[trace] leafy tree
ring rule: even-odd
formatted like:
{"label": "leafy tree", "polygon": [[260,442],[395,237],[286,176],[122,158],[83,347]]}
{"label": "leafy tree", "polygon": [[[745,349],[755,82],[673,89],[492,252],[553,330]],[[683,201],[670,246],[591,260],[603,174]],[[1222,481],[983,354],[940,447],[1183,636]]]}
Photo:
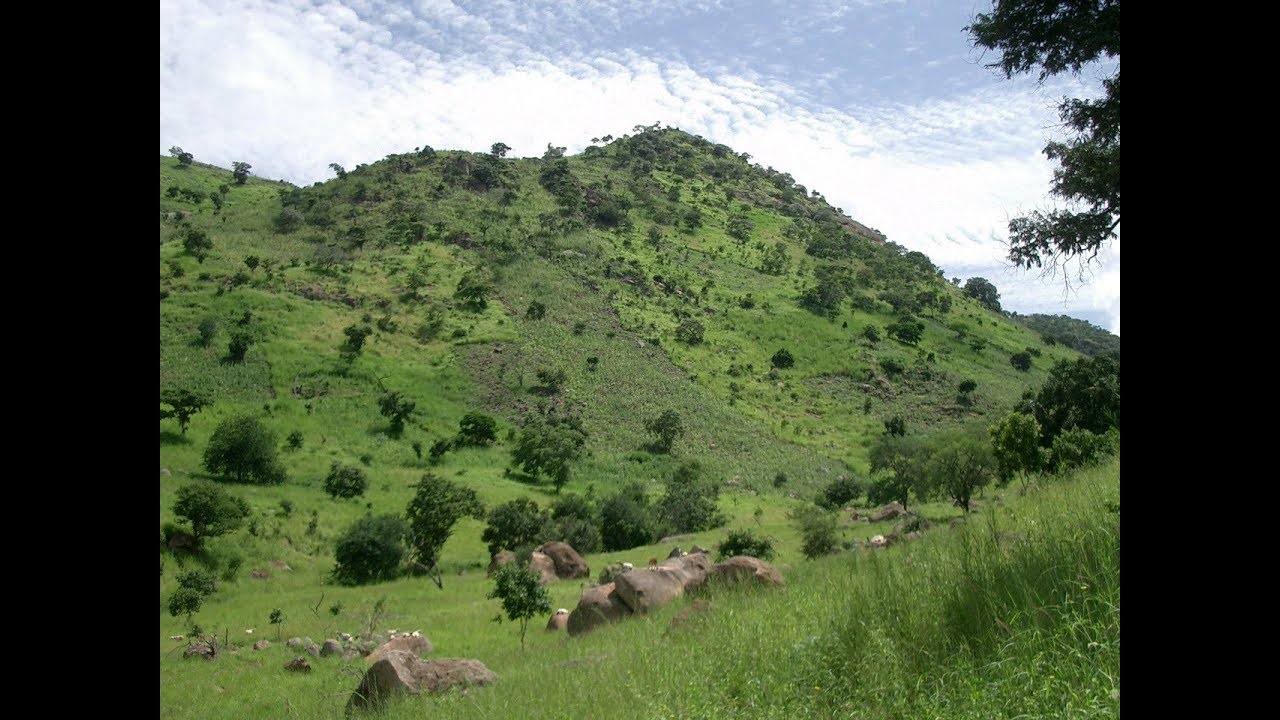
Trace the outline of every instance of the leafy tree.
{"label": "leafy tree", "polygon": [[1015,474],[1021,475],[1025,486],[1027,473],[1040,471],[1043,461],[1043,454],[1039,444],[1040,436],[1040,429],[1033,416],[1016,412],[1008,414],[1003,420],[989,428],[994,456],[996,461],[1001,485],[1010,482]]}
{"label": "leafy tree", "polygon": [[1050,447],[1057,436],[1066,430],[1076,428],[1088,430],[1096,435],[1104,434],[1113,427],[1120,428],[1120,353],[1109,353],[1100,356],[1059,362],[1050,370],[1049,377],[1033,398],[1024,401],[1020,409],[1033,415],[1041,427],[1041,446]]}
{"label": "leafy tree", "polygon": [[737,556],[749,556],[764,560],[771,560],[776,553],[770,538],[758,536],[751,529],[731,530],[725,540],[720,543],[717,559],[721,560]]}
{"label": "leafy tree", "polygon": [[850,475],[838,477],[825,487],[817,500],[817,504],[828,509],[833,510],[844,508],[860,497],[865,491],[865,484],[855,477]]}
{"label": "leafy tree", "polygon": [[685,434],[685,429],[680,416],[675,410],[669,409],[645,422],[645,429],[655,437],[652,447],[658,452],[670,453],[676,440]]}
{"label": "leafy tree", "polygon": [[1016,369],[1020,371],[1029,371],[1032,365],[1032,361],[1030,353],[1023,351],[1011,355],[1010,360],[1011,365]]}
{"label": "leafy tree", "polygon": [[1037,71],[1040,80],[1066,72],[1078,76],[1089,63],[1114,61],[1114,72],[1102,81],[1103,97],[1094,100],[1064,98],[1059,107],[1059,115],[1073,135],[1065,142],[1050,142],[1043,151],[1047,158],[1057,162],[1051,192],[1067,203],[1067,207],[1046,213],[1037,211],[1009,222],[1010,261],[1023,268],[1064,265],[1075,257],[1086,263],[1093,260],[1102,244],[1118,236],[1120,215],[1120,0],[1078,0],[1071,2],[1045,2],[1041,0],[1001,0],[994,3],[991,13],[979,13],[965,29],[977,47],[998,52],[998,58],[987,66],[996,68],[1007,77]]}
{"label": "leafy tree", "polygon": [[966,379],[961,382],[958,387],[960,394],[965,395],[970,395],[976,390],[977,382],[971,379]]}
{"label": "leafy tree", "polygon": [[185,151],[180,146],[174,146],[169,149],[169,153],[177,159],[180,167],[190,167],[194,158],[193,154]]}
{"label": "leafy tree", "polygon": [[802,537],[802,552],[807,559],[814,559],[835,552],[839,547],[836,515],[821,508],[811,505],[791,510],[789,516]]}
{"label": "leafy tree", "polygon": [[342,180],[346,178],[348,174],[344,167],[337,163],[330,163],[328,167],[334,171],[338,179]]}
{"label": "leafy tree", "polygon": [[278,484],[285,482],[286,473],[277,460],[276,436],[255,418],[245,415],[237,415],[222,421],[213,432],[203,457],[205,468],[214,475],[239,483]]}
{"label": "leafy tree", "polygon": [[205,538],[223,535],[238,529],[251,512],[247,503],[242,497],[232,495],[219,485],[205,481],[197,481],[178,488],[176,501],[172,509],[177,517],[190,523],[193,536],[198,544]]}
{"label": "leafy tree", "polygon": [[676,329],[676,339],[690,345],[696,345],[702,343],[704,340],[705,327],[702,323],[692,318],[683,318]]}
{"label": "leafy tree", "polygon": [[468,412],[459,423],[459,431],[454,440],[454,444],[461,447],[470,446],[477,446],[481,447],[488,446],[496,441],[496,422],[494,418],[478,412]]}
{"label": "leafy tree", "polygon": [[196,591],[186,587],[177,587],[168,600],[168,610],[171,616],[186,615],[188,623],[192,622],[190,618],[202,608],[205,596]]}
{"label": "leafy tree", "polygon": [[881,478],[868,489],[868,499],[873,505],[895,499],[906,509],[910,494],[913,490],[919,495],[927,494],[927,477],[922,467],[925,454],[919,440],[913,436],[886,434],[876,439],[870,451],[870,465],[872,472],[881,474]]}
{"label": "leafy tree", "polygon": [[863,337],[872,343],[880,342],[881,338],[881,335],[878,329],[875,325],[867,325],[863,331]]}
{"label": "leafy tree", "polygon": [[1050,464],[1056,474],[1095,464],[1105,457],[1114,453],[1118,445],[1118,432],[1114,429],[1103,435],[1099,435],[1083,428],[1071,428],[1064,431],[1054,438],[1050,454]]}
{"label": "leafy tree", "polygon": [[512,148],[504,143],[500,142],[492,144],[490,153],[493,158],[504,158],[506,155]]}
{"label": "leafy tree", "polygon": [[778,350],[772,357],[771,362],[772,367],[780,369],[788,369],[793,367],[795,362],[793,356],[786,348]]}
{"label": "leafy tree", "polygon": [[243,363],[248,351],[257,339],[256,335],[252,330],[242,329],[238,329],[233,332],[228,343],[228,348],[227,361],[234,363]]}
{"label": "leafy tree", "polygon": [[534,320],[542,320],[546,313],[546,306],[542,302],[534,300],[530,303],[526,311],[526,318]]}
{"label": "leafy tree", "polygon": [[233,163],[233,178],[236,185],[245,185],[249,176],[252,165],[245,162],[237,161]]}
{"label": "leafy tree", "polygon": [[177,420],[183,435],[187,432],[191,417],[212,404],[212,400],[207,394],[183,388],[163,388],[160,394],[160,404],[168,405],[170,409],[160,409],[160,419],[173,418]]}
{"label": "leafy tree", "polygon": [[340,355],[349,363],[353,362],[360,354],[367,337],[373,333],[372,328],[365,324],[354,324],[347,327],[343,330],[345,339],[340,348]]}
{"label": "leafy tree", "polygon": [[485,281],[481,273],[477,270],[471,270],[462,276],[455,291],[454,297],[461,302],[463,308],[475,311],[481,311],[487,308],[487,295],[492,291],[492,287]]}
{"label": "leafy tree", "polygon": [[549,394],[558,394],[567,380],[567,374],[563,369],[555,368],[543,368],[538,370],[535,374],[541,385]]}
{"label": "leafy tree", "polygon": [[527,566],[517,563],[506,563],[494,575],[495,589],[487,596],[492,599],[500,599],[509,620],[519,622],[522,652],[524,649],[528,622],[533,617],[547,613],[551,610],[550,596],[546,588],[541,585],[539,575]]}
{"label": "leafy tree", "polygon": [[397,515],[386,514],[379,516],[366,516],[353,523],[337,540],[335,546],[335,566],[332,573],[335,581],[344,585],[360,585],[393,579],[399,576],[406,551],[404,540],[408,531],[405,521]]}
{"label": "leafy tree", "polygon": [[698,462],[688,461],[679,466],[668,481],[665,495],[659,500],[657,508],[667,530],[673,533],[699,532],[723,525],[728,519],[718,508],[719,485],[703,478],[702,469]]}
{"label": "leafy tree", "polygon": [[1002,311],[999,301],[1000,294],[997,289],[990,281],[980,277],[972,277],[964,284],[964,291],[971,297],[975,298],[983,305],[989,309],[998,312]]}
{"label": "leafy tree", "polygon": [[429,473],[424,475],[417,485],[415,495],[410,501],[405,512],[408,525],[408,542],[411,553],[418,566],[427,570],[439,588],[443,588],[441,575],[438,569],[439,552],[452,533],[454,525],[464,516],[483,520],[486,509],[474,490]]}
{"label": "leafy tree", "polygon": [[526,418],[517,436],[515,446],[512,450],[512,463],[525,473],[537,479],[541,474],[550,477],[557,492],[568,482],[571,474],[571,464],[579,458],[587,438],[587,434],[576,416],[553,414],[543,416],[535,415]]}
{"label": "leafy tree", "polygon": [[487,543],[488,550],[491,555],[503,550],[517,551],[536,546],[547,540],[554,528],[549,512],[539,508],[536,502],[528,498],[518,498],[494,507],[489,513],[486,527],[480,538]]}
{"label": "leafy tree", "polygon": [[743,215],[735,215],[727,221],[726,232],[732,237],[744,242],[750,240],[751,234],[755,226],[753,222],[747,217]]}
{"label": "leafy tree", "polygon": [[379,400],[380,413],[390,421],[389,433],[393,437],[399,437],[403,432],[406,421],[411,417],[416,407],[416,403],[406,398],[398,391],[392,391],[383,394]]}
{"label": "leafy tree", "polygon": [[933,485],[940,489],[968,514],[972,496],[975,491],[989,483],[995,471],[995,462],[990,442],[983,438],[963,430],[948,432],[931,445],[926,471]]}
{"label": "leafy tree", "polygon": [[923,336],[924,324],[912,316],[908,315],[885,327],[887,334],[905,344],[915,346]]}
{"label": "leafy tree", "polygon": [[773,275],[781,275],[787,272],[790,262],[790,257],[787,252],[785,244],[781,242],[777,242],[773,247],[763,253],[761,261],[760,271],[766,274]]}
{"label": "leafy tree", "polygon": [[895,415],[888,420],[884,421],[885,434],[900,437],[906,435],[906,426],[905,421],[901,416]]}
{"label": "leafy tree", "polygon": [[800,305],[813,313],[834,319],[841,305],[854,288],[852,280],[843,269],[837,267],[819,266],[814,272],[816,284],[800,297]]}
{"label": "leafy tree", "polygon": [[625,485],[615,494],[605,499],[601,506],[601,534],[605,551],[616,551],[653,543],[658,537],[658,529],[643,485],[636,481],[631,481]]}
{"label": "leafy tree", "polygon": [[201,264],[213,248],[213,244],[208,235],[205,231],[189,226],[185,228],[183,236],[183,248],[186,253],[196,258]]}
{"label": "leafy tree", "polygon": [[369,481],[365,472],[359,467],[333,462],[330,470],[324,482],[324,488],[334,499],[341,498],[353,498],[364,494],[367,489]]}

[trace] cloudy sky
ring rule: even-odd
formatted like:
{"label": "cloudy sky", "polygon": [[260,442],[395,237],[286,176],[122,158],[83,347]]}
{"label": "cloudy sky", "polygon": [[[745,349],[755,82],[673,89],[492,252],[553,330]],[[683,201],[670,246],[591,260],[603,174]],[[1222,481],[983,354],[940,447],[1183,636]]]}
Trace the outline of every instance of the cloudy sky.
{"label": "cloudy sky", "polygon": [[952,277],[984,276],[998,286],[1005,309],[1077,316],[1118,333],[1120,321],[1119,242],[1115,240],[1068,293],[1061,277],[1049,279],[1005,266],[1003,242],[1009,218],[1048,206],[1052,167],[1040,153],[1046,141],[1059,136],[1055,107],[1062,96],[1094,95],[1102,72],[1093,68],[1078,78],[1006,80],[988,68],[963,31],[975,13],[990,10],[990,0],[422,0],[416,2],[273,0],[162,0],[160,6],[160,153],[177,144],[203,161],[227,167],[234,161],[250,162],[255,175],[304,184],[330,178],[333,161],[348,167],[421,146],[482,151],[501,140],[518,156],[540,156],[549,142],[577,153],[595,137],[630,133],[634,125],[662,122],[751,154],[754,162],[779,169],[895,242],[926,253]]}

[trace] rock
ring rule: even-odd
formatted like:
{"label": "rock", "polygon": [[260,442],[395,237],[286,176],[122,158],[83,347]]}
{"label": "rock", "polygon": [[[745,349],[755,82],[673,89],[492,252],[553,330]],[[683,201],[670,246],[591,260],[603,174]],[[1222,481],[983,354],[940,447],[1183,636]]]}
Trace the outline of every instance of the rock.
{"label": "rock", "polygon": [[271,647],[271,643],[267,640],[263,639],[254,643],[253,648],[256,651],[264,650]]}
{"label": "rock", "polygon": [[160,477],[171,477],[172,473],[168,469],[164,468],[160,468],[159,473]]}
{"label": "rock", "polygon": [[668,559],[677,558],[681,557],[685,554],[679,546],[675,546],[668,556]]}
{"label": "rock", "polygon": [[497,680],[497,676],[479,661],[472,659],[444,659],[423,661],[408,652],[393,651],[373,664],[366,672],[361,682],[353,692],[347,704],[347,710],[382,707],[391,695],[401,693],[416,695],[423,693],[438,693],[453,687],[489,684]]}
{"label": "rock", "polygon": [[561,608],[556,611],[549,619],[545,629],[549,632],[553,632],[567,629],[569,614],[569,610]]}
{"label": "rock", "polygon": [[870,546],[874,548],[882,548],[887,547],[889,543],[887,539],[884,535],[875,535],[869,539]]}
{"label": "rock", "polygon": [[538,551],[534,551],[530,556],[529,567],[540,575],[539,583],[545,585],[557,580],[557,576],[554,563],[550,557]]}
{"label": "rock", "polygon": [[492,576],[497,569],[510,562],[514,561],[516,557],[514,552],[507,550],[503,550],[493,555],[487,571],[488,575]]}
{"label": "rock", "polygon": [[255,569],[251,571],[251,577],[257,579],[269,579],[271,576],[269,572],[265,570]]}
{"label": "rock", "polygon": [[211,660],[215,657],[215,652],[211,646],[206,643],[201,642],[188,646],[183,652],[183,658],[199,657],[207,660]]}
{"label": "rock", "polygon": [[688,554],[700,554],[707,555],[709,554],[709,550],[700,546],[696,544],[692,546]]}
{"label": "rock", "polygon": [[418,657],[431,653],[433,649],[432,644],[428,638],[420,636],[402,635],[391,639],[371,652],[367,658],[369,662],[376,662],[392,652],[399,651],[405,652]]}
{"label": "rock", "polygon": [[772,587],[785,585],[781,575],[774,567],[764,560],[748,556],[735,556],[718,563],[712,567],[708,576],[708,582],[717,582],[740,583],[751,581],[766,586]]}
{"label": "rock", "polygon": [[270,563],[271,566],[279,570],[286,571],[291,571],[291,567],[285,562],[280,560],[271,560]]}
{"label": "rock", "polygon": [[341,645],[338,641],[331,639],[327,639],[324,643],[320,651],[320,657],[327,657],[342,654],[343,649]]}
{"label": "rock", "polygon": [[344,661],[348,661],[356,659],[360,659],[364,657],[360,651],[353,648],[349,648],[342,653],[341,660]]}
{"label": "rock", "polygon": [[350,642],[352,639],[352,635],[348,633],[343,632],[339,633],[338,637],[341,642]]}
{"label": "rock", "polygon": [[312,669],[306,658],[302,656],[296,657],[284,666],[287,671],[300,672],[310,672]]}
{"label": "rock", "polygon": [[320,657],[320,646],[312,642],[305,647],[305,652],[309,654],[313,657]]}
{"label": "rock", "polygon": [[556,576],[561,579],[572,579],[590,577],[590,568],[578,552],[568,544],[561,542],[549,542],[537,547],[536,551],[550,557],[554,565]]}
{"label": "rock", "polygon": [[670,558],[654,569],[633,570],[621,574],[615,581],[619,597],[635,613],[645,613],[652,609],[663,606],[686,591],[700,585],[706,578],[712,564],[707,555],[696,554],[682,557]]}
{"label": "rock", "polygon": [[291,637],[286,643],[287,646],[293,648],[301,647],[304,645],[303,640],[299,637]]}
{"label": "rock", "polygon": [[871,522],[880,522],[886,520],[890,520],[908,514],[905,508],[897,501],[893,501],[883,507],[869,518]]}
{"label": "rock", "polygon": [[584,591],[576,608],[570,613],[566,628],[569,635],[573,636],[585,633],[606,622],[615,622],[631,614],[631,610],[618,595],[615,582],[589,588]]}

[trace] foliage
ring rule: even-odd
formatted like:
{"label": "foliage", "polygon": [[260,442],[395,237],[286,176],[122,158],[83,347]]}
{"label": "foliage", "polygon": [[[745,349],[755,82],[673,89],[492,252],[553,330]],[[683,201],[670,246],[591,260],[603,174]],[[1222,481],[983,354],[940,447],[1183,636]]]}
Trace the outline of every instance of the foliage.
{"label": "foliage", "polygon": [[946,432],[931,445],[926,471],[932,484],[941,490],[965,511],[969,512],[973,492],[989,483],[995,470],[995,462],[990,442],[986,438],[961,430]]}
{"label": "foliage", "polygon": [[1099,435],[1083,428],[1071,428],[1064,431],[1054,438],[1050,454],[1050,463],[1055,473],[1063,473],[1083,467],[1094,465],[1115,452],[1119,444],[1118,430],[1112,429],[1105,434]]}
{"label": "foliage", "polygon": [[182,232],[182,242],[183,248],[186,253],[196,258],[198,262],[202,263],[213,248],[213,243],[205,231],[188,226]]}
{"label": "foliage", "polygon": [[189,623],[192,616],[200,610],[206,597],[196,591],[186,587],[179,587],[171,594],[168,604],[168,610],[171,616],[186,615]]}
{"label": "foliage", "polygon": [[245,185],[249,176],[252,166],[247,162],[237,161],[233,163],[233,178],[236,185]]}
{"label": "foliage", "polygon": [[906,427],[905,420],[899,415],[895,415],[884,422],[885,434],[900,437],[906,435]]}
{"label": "foliage", "polygon": [[488,307],[487,297],[493,290],[492,286],[485,280],[483,274],[477,270],[471,270],[462,276],[458,283],[454,296],[460,303],[463,308],[473,311],[481,311]]}
{"label": "foliage", "polygon": [[360,354],[367,337],[373,333],[372,328],[365,324],[354,324],[347,327],[343,330],[345,339],[340,349],[341,356],[348,362],[353,362]]}
{"label": "foliage", "polygon": [[1001,484],[1009,483],[1015,474],[1020,474],[1025,480],[1026,474],[1040,471],[1044,460],[1040,443],[1040,429],[1034,418],[1022,413],[1014,412],[1008,414],[1003,420],[989,428],[994,456]]}
{"label": "foliage", "polygon": [[459,423],[459,431],[453,440],[454,445],[461,447],[473,446],[478,447],[487,447],[495,442],[497,436],[495,419],[490,416],[477,412],[467,412]]}
{"label": "foliage", "polygon": [[645,429],[655,437],[652,447],[658,452],[670,453],[676,440],[685,434],[685,428],[679,413],[672,409],[668,409],[659,415],[646,421],[644,425]]}
{"label": "foliage", "polygon": [[1050,371],[1049,376],[1039,391],[1023,403],[1020,409],[1033,414],[1041,428],[1041,445],[1048,448],[1057,436],[1067,429],[1076,428],[1085,429],[1098,435],[1105,434],[1111,427],[1120,428],[1120,358],[1118,353],[1109,353],[1095,357],[1060,361]]}
{"label": "foliage", "polygon": [[343,464],[336,462],[331,463],[331,468],[324,482],[325,491],[333,498],[353,498],[364,494],[370,481],[362,468]]}
{"label": "foliage", "polygon": [[656,506],[665,526],[664,530],[674,534],[704,531],[724,524],[728,519],[718,508],[719,484],[704,478],[701,465],[693,461],[687,461],[678,466],[667,483],[666,491]]}
{"label": "foliage", "polygon": [[1114,72],[1102,80],[1103,97],[1095,100],[1063,99],[1058,113],[1072,135],[1066,142],[1051,142],[1042,150],[1048,159],[1058,163],[1050,191],[1068,205],[1047,213],[1037,211],[1009,222],[1009,260],[1022,268],[1063,265],[1075,257],[1086,263],[1094,259],[1104,243],[1118,236],[1120,217],[1120,6],[1119,0],[1095,0],[1087,2],[1048,3],[1037,0],[1003,0],[994,4],[991,13],[979,13],[966,29],[976,46],[998,52],[998,60],[989,64],[1007,77],[1037,71],[1040,80],[1063,73],[1078,75],[1090,63],[1114,61]]}
{"label": "foliage", "polygon": [[571,473],[571,464],[580,457],[588,435],[576,416],[552,412],[545,414],[533,414],[526,418],[518,434],[511,455],[512,463],[525,473],[535,478],[545,475],[550,478],[558,492],[569,480]]}
{"label": "foliage", "polygon": [[799,304],[804,308],[818,315],[830,318],[836,317],[842,304],[854,288],[852,281],[841,268],[823,265],[814,269],[815,285],[803,293],[799,299]]}
{"label": "foliage", "polygon": [[720,543],[718,550],[717,561],[736,556],[748,556],[770,561],[776,555],[772,542],[769,538],[758,536],[751,529],[731,530],[725,540]]}
{"label": "foliage", "polygon": [[1001,312],[1001,307],[999,301],[1000,294],[995,286],[989,281],[981,277],[973,277],[965,282],[964,289],[967,295],[978,300],[983,305],[994,312]]}
{"label": "foliage", "polygon": [[523,564],[512,562],[501,566],[494,575],[495,588],[487,597],[500,599],[509,620],[519,622],[521,631],[521,647],[523,651],[528,622],[532,618],[551,611],[551,600],[547,589],[540,584],[538,574]]}
{"label": "foliage", "polygon": [[344,585],[361,585],[393,579],[399,575],[406,552],[404,540],[408,532],[408,527],[403,519],[396,515],[387,514],[378,516],[367,515],[353,523],[337,540],[335,546],[335,564],[333,575],[334,581]]}
{"label": "foliage", "polygon": [[180,146],[172,146],[169,150],[170,154],[177,159],[180,167],[190,167],[194,158],[193,154],[185,151]]}
{"label": "foliage", "polygon": [[795,362],[794,358],[790,351],[784,348],[779,350],[772,356],[771,361],[772,367],[780,369],[788,369],[793,367]]}
{"label": "foliage", "polygon": [[178,421],[182,435],[186,434],[192,416],[212,404],[212,400],[207,394],[190,390],[185,388],[162,388],[160,395],[160,403],[169,406],[169,410],[161,409],[160,414],[161,419],[173,418]]}
{"label": "foliage", "polygon": [[451,535],[455,524],[463,517],[484,519],[485,507],[474,490],[429,473],[423,476],[416,487],[415,494],[407,506],[405,515],[408,525],[408,543],[411,556],[418,566],[434,573],[433,578],[439,588],[443,589],[442,580],[437,568],[440,550]]}
{"label": "foliage", "polygon": [[923,336],[924,324],[912,316],[908,315],[885,327],[887,334],[905,344],[910,345],[916,345]]}
{"label": "foliage", "polygon": [[219,485],[205,481],[197,481],[177,488],[177,499],[173,507],[174,514],[191,525],[193,535],[198,543],[206,538],[219,536],[237,530],[250,513],[249,505],[242,497],[232,495]]}
{"label": "foliage", "polygon": [[540,320],[544,318],[546,313],[546,306],[542,302],[534,300],[530,303],[526,311],[526,318],[534,320]]}
{"label": "foliage", "polygon": [[614,495],[605,499],[601,507],[601,534],[605,551],[618,551],[652,543],[658,538],[658,529],[643,485],[634,480],[622,486]]}
{"label": "foliage", "polygon": [[536,502],[528,498],[518,498],[496,506],[489,513],[486,527],[481,536],[491,555],[503,550],[519,551],[539,545],[547,540],[549,535],[553,534],[553,526],[550,513],[538,507]]}
{"label": "foliage", "polygon": [[568,544],[583,555],[600,551],[602,547],[599,513],[593,504],[585,497],[575,494],[566,494],[556,498],[551,507],[551,518],[554,523],[556,538]]}
{"label": "foliage", "polygon": [[838,477],[825,487],[817,500],[817,504],[830,510],[836,510],[846,507],[863,495],[865,491],[865,484],[852,475]]}
{"label": "foliage", "polygon": [[679,324],[676,330],[676,338],[681,342],[692,345],[701,344],[704,340],[705,326],[700,322],[691,318],[684,318]]}
{"label": "foliage", "polygon": [[1031,353],[1024,351],[1013,353],[1010,357],[1010,364],[1016,369],[1020,371],[1029,371],[1032,365]]}
{"label": "foliage", "polygon": [[812,505],[794,508],[788,515],[802,538],[801,551],[806,558],[813,559],[830,554],[839,549],[836,514]]}
{"label": "foliage", "polygon": [[257,419],[247,415],[236,415],[221,422],[214,431],[203,456],[204,466],[209,472],[224,479],[240,483],[250,483],[267,485],[284,483],[286,476],[285,470],[277,459],[276,436]]}
{"label": "foliage", "polygon": [[892,500],[899,502],[904,508],[908,507],[909,497],[913,490],[917,495],[927,495],[927,476],[922,467],[927,454],[920,440],[913,436],[887,434],[877,438],[870,449],[870,466],[873,473],[878,473],[882,476],[868,488],[868,501],[873,504],[880,504]]}
{"label": "foliage", "polygon": [[393,437],[399,437],[403,432],[406,422],[412,415],[416,407],[416,403],[404,397],[400,391],[392,391],[383,394],[379,400],[379,412],[390,421],[389,434]]}

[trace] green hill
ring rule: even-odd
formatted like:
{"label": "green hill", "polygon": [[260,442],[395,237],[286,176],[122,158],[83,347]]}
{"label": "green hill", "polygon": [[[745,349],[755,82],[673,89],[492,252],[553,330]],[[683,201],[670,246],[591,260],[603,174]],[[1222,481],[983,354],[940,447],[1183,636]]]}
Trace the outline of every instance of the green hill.
{"label": "green hill", "polygon": [[[891,243],[783,174],[699,137],[654,126],[570,157],[552,146],[540,160],[423,148],[339,173],[339,178],[305,188],[252,177],[238,186],[227,169],[160,158],[160,368],[162,393],[185,389],[213,400],[185,429],[161,416],[160,524],[172,524],[177,489],[208,476],[201,458],[221,420],[250,413],[275,434],[286,481],[277,485],[235,485],[252,512],[243,529],[208,542],[202,561],[224,578],[197,620],[231,632],[271,633],[267,617],[280,607],[285,635],[357,631],[387,597],[385,621],[422,628],[445,656],[481,657],[505,678],[538,672],[509,650],[509,626],[487,625],[499,604],[485,598],[483,522],[463,519],[442,551],[443,591],[422,577],[351,589],[330,584],[334,538],[365,513],[402,513],[421,475],[429,471],[474,489],[489,506],[526,495],[545,505],[557,496],[552,484],[512,469],[511,455],[521,423],[548,412],[577,417],[588,439],[561,492],[599,498],[634,480],[656,495],[678,464],[694,460],[717,486],[729,524],[680,542],[718,543],[728,528],[751,526],[776,538],[785,566],[800,565],[799,537],[785,517],[839,476],[868,476],[870,443],[897,417],[913,435],[998,420],[1059,361],[1080,355],[978,304],[949,282],[927,257]],[[238,687],[215,690],[171,650],[187,623],[165,612],[179,572],[198,561],[162,549],[161,589],[162,717],[262,717],[282,714],[281,698],[261,699],[287,657],[271,655],[260,676],[241,665],[259,662],[246,651],[233,661]],[[433,463],[429,448],[453,437],[469,411],[497,418],[495,445],[452,449]],[[324,479],[334,462],[362,468],[371,483],[358,500],[332,500],[323,489]],[[645,422],[669,409],[678,413],[686,430],[669,453],[653,452]],[[416,404],[402,433],[393,433],[378,401],[392,391]],[[670,546],[654,545],[587,557],[595,571],[614,558],[637,562]],[[296,678],[299,693],[329,693],[356,684],[346,672],[315,683]],[[552,586],[556,606],[573,608],[581,585],[565,581]],[[940,522],[960,513],[947,502],[920,506]],[[348,328],[369,330],[357,352],[348,341]],[[680,713],[666,705],[646,706],[645,717]],[[1031,368],[1016,371],[1009,358],[1025,351]],[[325,717],[329,706],[308,702],[306,716]]]}
{"label": "green hill", "polygon": [[1044,342],[1066,345],[1089,357],[1120,350],[1120,337],[1087,321],[1064,315],[1033,314],[1023,316],[1014,314],[1013,319],[1040,335]]}

